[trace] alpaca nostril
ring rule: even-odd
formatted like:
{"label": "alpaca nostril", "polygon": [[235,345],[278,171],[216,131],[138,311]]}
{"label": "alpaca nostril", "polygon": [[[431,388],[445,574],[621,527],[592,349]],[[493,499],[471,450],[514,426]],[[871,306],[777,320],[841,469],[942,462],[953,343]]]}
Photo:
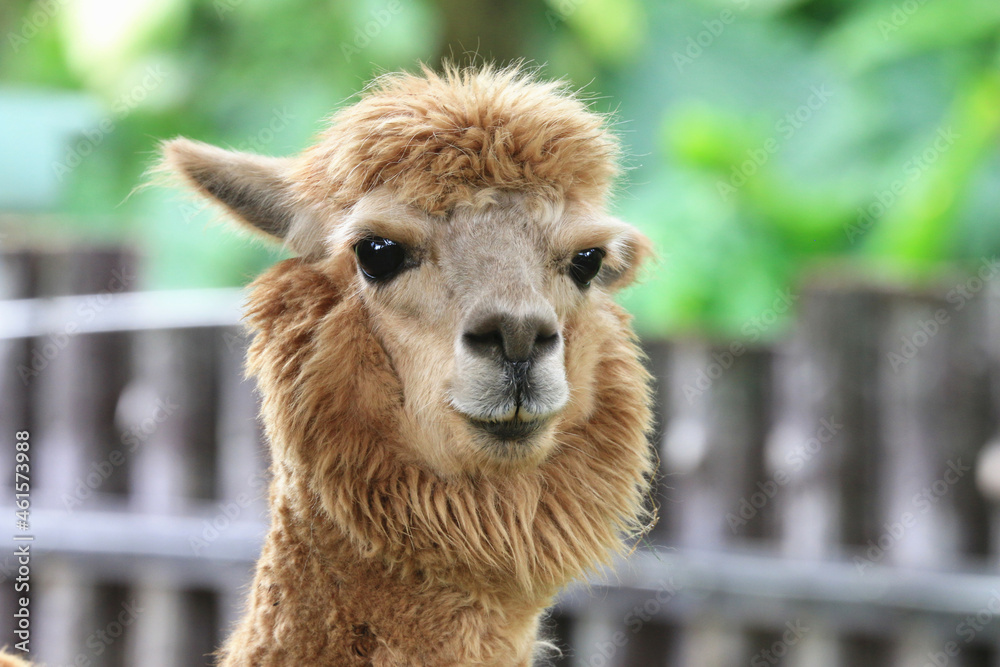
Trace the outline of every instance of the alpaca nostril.
{"label": "alpaca nostril", "polygon": [[556,333],[540,333],[535,337],[534,349],[536,353],[545,353],[556,347],[560,338],[559,333],[555,332]]}
{"label": "alpaca nostril", "polygon": [[476,333],[469,332],[465,333],[463,337],[467,345],[474,350],[486,352],[495,350],[502,351],[504,343],[502,334],[499,329],[495,329]]}

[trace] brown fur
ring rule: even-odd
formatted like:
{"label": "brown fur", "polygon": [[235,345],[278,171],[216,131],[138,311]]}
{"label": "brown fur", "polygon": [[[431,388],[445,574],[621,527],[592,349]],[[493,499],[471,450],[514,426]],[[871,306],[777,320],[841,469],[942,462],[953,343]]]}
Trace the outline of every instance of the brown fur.
{"label": "brown fur", "polygon": [[423,76],[401,73],[388,74],[376,80],[358,103],[338,111],[317,146],[307,152],[295,179],[307,199],[327,201],[346,209],[380,185],[390,183],[400,199],[428,212],[443,213],[459,203],[472,200],[476,192],[484,188],[510,189],[555,198],[576,198],[601,204],[617,171],[618,145],[606,131],[603,117],[588,111],[584,104],[557,82],[539,83],[516,68],[499,70],[491,68],[461,70],[449,66],[441,76],[424,67]]}
{"label": "brown fur", "polygon": [[589,336],[600,355],[593,384],[594,410],[585,420],[560,425],[559,451],[536,470],[518,475],[442,478],[404,460],[394,427],[400,387],[358,300],[343,297],[348,270],[293,258],[278,265],[255,282],[248,321],[256,335],[248,359],[265,397],[263,411],[274,459],[275,479],[271,494],[274,525],[259,564],[248,615],[227,646],[224,665],[529,665],[539,617],[560,587],[606,560],[620,545],[619,533],[640,527],[641,507],[651,467],[646,437],[649,420],[647,379],[622,311],[608,302],[599,320],[580,325],[570,336]]}

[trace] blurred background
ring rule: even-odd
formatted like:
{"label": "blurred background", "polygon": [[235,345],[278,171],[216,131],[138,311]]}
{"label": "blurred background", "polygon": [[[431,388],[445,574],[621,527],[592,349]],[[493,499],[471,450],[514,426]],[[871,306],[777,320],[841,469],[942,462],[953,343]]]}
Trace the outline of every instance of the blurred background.
{"label": "blurred background", "polygon": [[[613,119],[629,155],[614,213],[642,228],[658,245],[659,262],[621,301],[633,312],[658,381],[659,523],[627,565],[565,595],[547,625],[564,652],[557,665],[1000,667],[1000,440],[996,438],[1000,360],[1000,4],[993,0],[284,0],[4,0],[0,12],[0,430],[5,443],[23,429],[31,435],[32,655],[50,665],[204,665],[236,616],[266,524],[267,454],[255,421],[256,397],[241,376],[240,287],[282,255],[232,234],[182,192],[143,185],[161,139],[182,135],[236,149],[281,156],[306,148],[327,117],[379,72],[453,60],[530,61],[547,77],[564,78]],[[0,555],[0,612],[11,619],[16,561]],[[0,461],[6,516],[13,516],[14,445]]]}

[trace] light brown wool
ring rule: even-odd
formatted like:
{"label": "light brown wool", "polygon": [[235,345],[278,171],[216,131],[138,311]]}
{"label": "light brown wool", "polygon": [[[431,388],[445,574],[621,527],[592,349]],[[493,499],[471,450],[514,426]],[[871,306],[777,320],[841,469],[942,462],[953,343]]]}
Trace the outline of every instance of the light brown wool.
{"label": "light brown wool", "polygon": [[608,303],[605,316],[573,333],[598,338],[602,355],[596,370],[595,411],[582,422],[563,424],[556,453],[536,470],[513,476],[440,477],[395,455],[406,443],[398,442],[394,427],[400,387],[358,301],[344,297],[344,284],[349,273],[295,259],[282,262],[256,281],[247,320],[255,336],[248,363],[264,394],[263,415],[272,447],[275,476],[271,494],[273,528],[259,563],[248,614],[227,645],[223,665],[530,665],[540,616],[560,587],[606,560],[620,545],[620,532],[637,529],[649,472],[647,378],[622,312]]}
{"label": "light brown wool", "polygon": [[[302,256],[279,263],[253,282],[245,320],[253,335],[247,373],[257,379],[272,460],[271,529],[262,550],[245,615],[219,654],[221,666],[526,667],[539,655],[538,622],[560,588],[604,564],[653,519],[646,503],[652,471],[650,381],[625,312],[613,302],[613,292],[630,282],[649,249],[645,238],[604,211],[619,148],[602,119],[559,84],[541,83],[517,69],[446,69],[445,73],[395,74],[379,78],[354,105],[339,111],[317,145],[295,158],[279,159],[233,153],[178,138],[165,146],[165,166],[249,228],[284,240]],[[569,396],[531,443],[488,446],[443,394],[460,392],[455,333],[468,321],[466,305],[511,303],[545,313],[558,325],[558,354],[548,360],[555,388],[564,377]],[[360,275],[351,244],[373,229],[398,232],[421,252],[421,265],[384,286],[369,285]],[[604,267],[589,287],[577,288],[565,271],[572,253],[596,245],[606,250]]]}
{"label": "light brown wool", "polygon": [[378,186],[389,182],[400,199],[432,213],[442,214],[460,202],[471,201],[478,189],[500,188],[551,196],[575,197],[601,204],[617,172],[618,143],[607,133],[603,117],[589,112],[584,104],[557,82],[539,83],[515,68],[504,69],[459,70],[449,67],[440,75],[424,67],[422,76],[394,72],[375,80],[358,103],[338,111],[317,145],[307,151],[295,178],[305,196],[349,207]]}

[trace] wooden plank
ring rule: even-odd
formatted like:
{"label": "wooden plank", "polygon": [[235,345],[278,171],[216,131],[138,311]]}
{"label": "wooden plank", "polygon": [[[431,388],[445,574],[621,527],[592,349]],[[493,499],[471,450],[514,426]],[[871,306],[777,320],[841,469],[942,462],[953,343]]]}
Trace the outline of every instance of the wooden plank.
{"label": "wooden plank", "polygon": [[[222,502],[240,507],[240,516],[250,521],[268,522],[267,492],[270,479],[267,447],[259,418],[259,399],[252,380],[244,378],[243,369],[248,340],[241,328],[228,327],[218,330],[216,346],[219,357],[219,378],[218,455],[217,496]],[[247,568],[244,579],[237,582],[228,580],[218,593],[216,627],[226,630],[232,627],[242,615],[247,589],[252,577],[252,570]]]}
{"label": "wooden plank", "polygon": [[190,660],[191,656],[184,652],[193,625],[187,615],[189,610],[185,604],[185,593],[174,579],[161,569],[155,567],[148,570],[132,585],[131,590],[137,604],[142,610],[129,634],[127,650],[127,664],[148,667],[174,667],[201,664]]}
{"label": "wooden plank", "polygon": [[[869,392],[877,351],[874,342],[876,305],[871,294],[838,286],[832,289],[817,285],[803,291],[800,297],[798,317],[790,340],[781,346],[775,364],[775,425],[767,444],[767,477],[759,495],[760,503],[773,509],[781,552],[787,558],[821,560],[830,558],[863,533],[868,488],[863,473],[871,469],[871,452],[875,450]],[[775,646],[788,652],[783,664],[795,667],[830,667],[874,665],[871,661],[847,662],[837,629],[821,617],[786,618],[786,627],[808,627],[808,632],[790,639],[783,628]]]}
{"label": "wooden plank", "polygon": [[768,427],[769,357],[760,351],[748,351],[735,356],[728,346],[711,347],[696,342],[675,345],[672,356],[667,424],[661,451],[663,465],[671,490],[663,505],[664,514],[670,514],[674,529],[669,536],[672,543],[689,548],[720,549],[755,534],[755,525],[736,525],[733,520],[743,502],[758,491],[754,483],[759,475],[764,435]]}
{"label": "wooden plank", "polygon": [[[671,353],[666,430],[662,442],[662,461],[670,490],[663,504],[664,513],[670,513],[670,542],[684,548],[722,550],[746,536],[745,525],[737,526],[731,518],[754,492],[753,482],[758,476],[767,417],[768,359],[764,354],[731,345],[712,346],[696,342],[684,342],[674,346]],[[744,629],[710,612],[690,619],[678,633],[677,664],[701,667],[725,667],[742,662],[749,654],[749,644]],[[653,660],[656,656],[650,655],[642,659]]]}
{"label": "wooden plank", "polygon": [[[217,344],[220,332],[215,329],[173,329],[136,333],[136,376],[131,385],[133,421],[150,425],[137,431],[144,440],[131,457],[130,503],[140,515],[171,516],[187,514],[193,502],[215,499],[219,391]],[[152,667],[178,667],[205,663],[204,637],[215,637],[215,601],[189,589],[173,568],[153,563],[133,582],[133,590],[146,611],[136,624],[136,640],[131,662]],[[189,549],[194,534],[174,538]],[[200,617],[201,625],[190,621]],[[207,614],[209,628],[203,627]]]}
{"label": "wooden plank", "polygon": [[[1000,576],[994,567],[969,562],[951,572],[912,570],[876,565],[861,573],[852,559],[818,561],[775,558],[771,550],[753,551],[734,549],[723,551],[699,551],[665,548],[654,553],[639,550],[605,579],[595,579],[585,588],[569,590],[561,599],[560,607],[570,612],[588,607],[596,597],[621,614],[654,594],[662,581],[672,581],[678,592],[670,604],[661,606],[656,617],[666,621],[677,620],[705,608],[715,608],[742,622],[756,618],[766,627],[780,628],[790,619],[820,616],[858,635],[868,627],[888,635],[901,619],[917,616],[939,617],[952,625],[982,610],[984,590],[1000,589]],[[984,638],[1000,635],[1000,623],[983,629]]]}
{"label": "wooden plank", "polygon": [[[961,310],[947,299],[948,287],[925,294],[893,294],[887,306],[887,322],[882,340],[883,358],[880,365],[881,424],[885,463],[882,468],[882,529],[873,540],[866,558],[912,568],[951,569],[966,556],[985,552],[986,510],[977,496],[972,465],[989,434],[986,366],[982,364],[976,338],[982,313],[979,302],[969,300]],[[955,626],[915,618],[900,630],[891,664],[907,667],[922,664],[940,653],[956,666],[975,664]],[[986,604],[989,594],[984,590],[981,604]],[[955,655],[945,651],[954,645]]]}
{"label": "wooden plank", "polygon": [[[54,333],[31,340],[31,376],[28,383],[34,416],[33,441],[33,518],[40,509],[73,507],[72,496],[79,490],[98,487],[105,492],[122,491],[124,480],[108,462],[109,451],[119,440],[114,418],[118,399],[129,374],[127,339],[121,334],[78,335],[73,327],[89,318],[89,311],[71,313]],[[41,601],[35,629],[55,658],[46,658],[50,664],[69,663],[80,652],[80,637],[88,635],[98,597],[93,578],[73,560],[60,561],[54,578],[45,578],[48,566],[38,568],[39,586],[35,588],[35,599]],[[134,289],[135,257],[118,248],[89,248],[84,251],[53,251],[39,254],[38,296],[111,293]]]}
{"label": "wooden plank", "polygon": [[146,331],[136,335],[136,378],[130,383],[128,401],[123,402],[123,410],[128,412],[126,427],[141,441],[130,458],[130,500],[141,511],[176,513],[183,510],[192,499],[211,499],[215,497],[217,444],[218,386],[216,344],[218,332],[213,329]]}
{"label": "wooden plank", "polygon": [[[981,494],[988,504],[990,513],[989,526],[990,557],[993,562],[1000,562],[1000,431],[998,431],[997,417],[1000,413],[1000,281],[993,280],[989,283],[984,294],[985,317],[983,323],[982,337],[987,358],[990,377],[994,425],[992,434],[980,452],[976,464],[976,473],[977,485]],[[994,667],[1000,667],[1000,641],[993,643],[994,659],[989,663]]]}
{"label": "wooden plank", "polygon": [[87,636],[99,628],[92,627],[96,616],[98,597],[96,581],[73,561],[71,557],[45,559],[43,568],[36,565],[31,610],[34,617],[32,640],[32,659],[48,665],[76,665],[77,654],[87,650]]}

